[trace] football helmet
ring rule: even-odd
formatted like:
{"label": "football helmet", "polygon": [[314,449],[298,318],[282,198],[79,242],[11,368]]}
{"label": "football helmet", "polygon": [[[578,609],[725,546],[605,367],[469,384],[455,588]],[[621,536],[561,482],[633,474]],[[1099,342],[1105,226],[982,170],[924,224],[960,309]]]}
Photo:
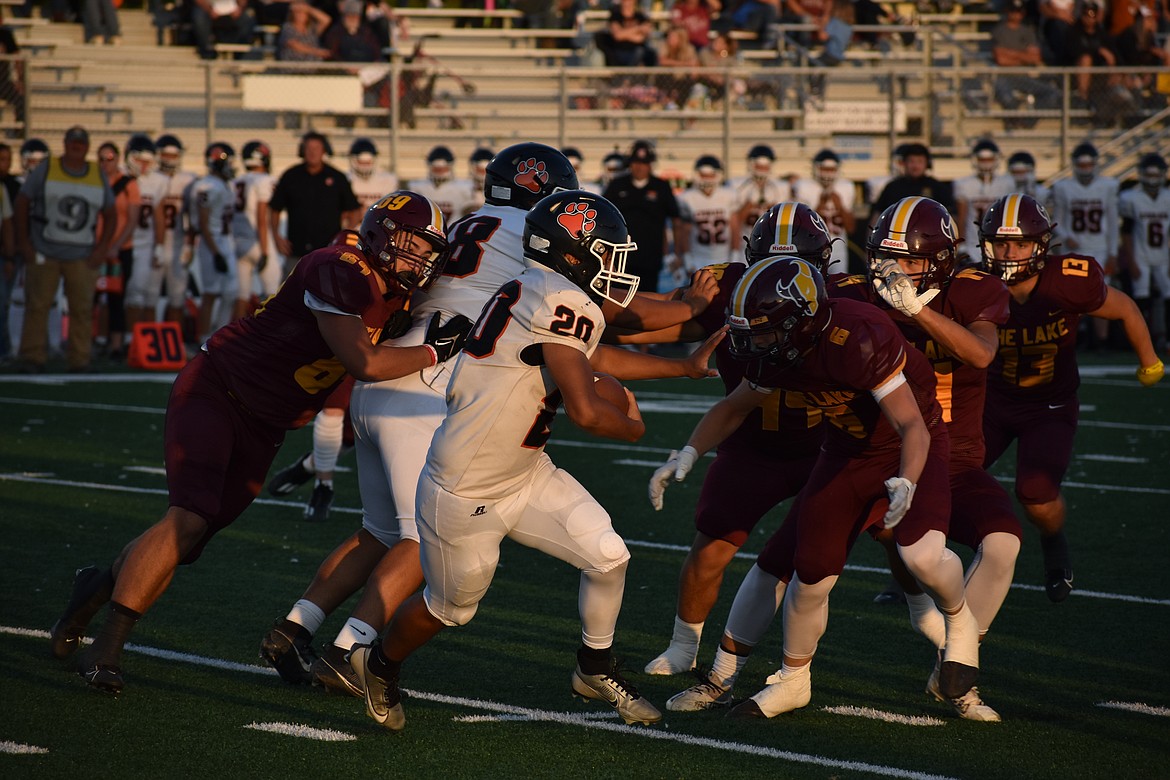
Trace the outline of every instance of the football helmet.
{"label": "football helmet", "polygon": [[625,156],[619,152],[615,151],[608,154],[603,158],[602,165],[602,172],[599,181],[603,189],[614,178],[621,175],[625,172]]}
{"label": "football helmet", "polygon": [[141,177],[149,172],[155,161],[156,145],[149,137],[143,134],[136,133],[128,139],[124,155],[127,168],[131,175]]}
{"label": "football helmet", "polygon": [[891,258],[924,261],[924,271],[907,275],[915,282],[919,295],[929,289],[941,289],[948,284],[956,265],[956,246],[958,233],[953,219],[945,207],[932,199],[916,196],[902,199],[884,210],[871,230],[867,241],[868,271],[872,276],[884,260]]}
{"label": "football helmet", "polygon": [[455,159],[454,155],[447,146],[436,145],[427,154],[426,161],[428,168],[428,178],[434,186],[439,186],[451,180],[452,176],[452,169]]}
{"label": "football helmet", "polygon": [[44,141],[38,138],[29,138],[21,146],[19,151],[22,168],[26,174],[39,165],[49,154],[49,147]]}
{"label": "football helmet", "polygon": [[703,155],[696,160],[694,171],[694,184],[696,188],[706,195],[710,196],[722,182],[723,172],[723,166],[718,157],[711,155]]}
{"label": "football helmet", "polygon": [[819,151],[813,158],[813,177],[822,188],[831,188],[837,180],[840,166],[840,157],[830,149],[826,148]]}
{"label": "football helmet", "polygon": [[234,164],[235,160],[235,153],[233,147],[224,142],[214,142],[208,146],[205,152],[206,165],[209,173],[226,181],[234,178],[235,174]]}
{"label": "football helmet", "polygon": [[800,258],[789,256],[774,256],[766,259],[749,268],[734,287],[727,311],[729,350],[732,357],[741,360],[763,360],[785,370],[794,367],[815,346],[831,317],[826,289],[820,271],[812,264]]}
{"label": "football helmet", "polygon": [[765,179],[771,176],[772,166],[776,158],[775,151],[767,144],[757,144],[749,149],[747,155],[749,174],[756,179]]}
{"label": "football helmet", "polygon": [[1027,151],[1017,151],[1008,158],[1008,170],[1014,181],[1015,185],[1018,189],[1028,189],[1034,184],[1035,158]]}
{"label": "football helmet", "polygon": [[368,178],[374,173],[378,154],[377,147],[370,138],[361,137],[355,139],[352,143],[348,152],[350,166],[353,173],[363,179]]}
{"label": "football helmet", "polygon": [[1075,147],[1070,156],[1075,177],[1080,184],[1086,186],[1092,182],[1096,175],[1099,158],[1099,152],[1093,144],[1085,142]]}
{"label": "football helmet", "polygon": [[998,145],[990,139],[982,139],[974,144],[971,155],[972,165],[977,174],[983,177],[990,177],[994,175],[1000,159],[1000,151]]}
{"label": "football helmet", "polygon": [[1156,153],[1148,153],[1140,159],[1137,168],[1139,181],[1144,190],[1153,198],[1165,184],[1167,175],[1168,165],[1164,157]]}
{"label": "football helmet", "polygon": [[[1044,266],[1055,226],[1042,204],[1030,196],[1021,194],[1012,194],[1000,198],[987,209],[979,226],[979,235],[984,271],[999,277],[1010,286],[1037,275]],[[994,245],[996,240],[1030,241],[1034,243],[1030,256],[1025,258],[997,258]]]}
{"label": "football helmet", "polygon": [[631,301],[639,285],[639,276],[625,272],[628,257],[637,247],[630,240],[625,219],[617,207],[601,196],[580,189],[553,193],[536,203],[526,214],[522,248],[526,259],[547,266],[574,282],[599,304],[604,298],[624,307]]}
{"label": "football helmet", "polygon": [[[358,229],[358,244],[371,263],[394,292],[407,293],[415,289],[426,289],[442,272],[450,252],[445,233],[446,229],[441,209],[427,197],[411,191],[399,190],[384,196],[367,210]],[[430,247],[430,251],[422,255],[410,249],[415,237],[422,238]],[[398,260],[412,261],[416,267],[398,270]],[[352,245],[352,238],[346,237],[346,243]]]}
{"label": "football helmet", "polygon": [[584,157],[579,148],[571,146],[567,146],[561,149],[562,154],[568,159],[575,169],[579,169],[584,161]]}
{"label": "football helmet", "polygon": [[501,206],[509,206],[529,211],[542,198],[562,190],[577,190],[579,186],[575,169],[566,156],[557,149],[540,143],[526,142],[506,147],[493,157],[486,167],[483,189],[486,203]]}
{"label": "football helmet", "polygon": [[182,143],[175,135],[165,134],[158,137],[155,142],[156,150],[158,155],[159,167],[163,173],[172,174],[178,171],[181,167],[184,148]]}
{"label": "football helmet", "polygon": [[271,167],[271,148],[265,142],[257,140],[248,141],[243,147],[242,152],[242,157],[245,168],[250,170],[261,168],[265,171],[269,171]]}
{"label": "football helmet", "polygon": [[488,147],[478,147],[474,149],[469,157],[469,174],[474,182],[482,184],[485,178],[487,165],[495,155]]}
{"label": "football helmet", "polygon": [[753,265],[769,257],[782,255],[798,257],[813,265],[819,270],[823,270],[831,260],[833,238],[829,233],[823,218],[814,210],[805,204],[790,201],[776,204],[758,218],[747,240],[745,258],[748,265]]}

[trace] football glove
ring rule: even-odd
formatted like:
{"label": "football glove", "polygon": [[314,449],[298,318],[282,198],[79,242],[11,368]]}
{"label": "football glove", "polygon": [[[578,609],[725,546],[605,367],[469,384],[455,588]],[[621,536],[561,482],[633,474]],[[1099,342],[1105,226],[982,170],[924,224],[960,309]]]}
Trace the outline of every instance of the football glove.
{"label": "football glove", "polygon": [[883,518],[883,528],[890,529],[895,527],[904,517],[911,505],[916,488],[916,484],[903,477],[893,477],[884,481],[889,499],[889,507]]}
{"label": "football glove", "polygon": [[663,498],[666,487],[672,479],[676,482],[683,481],[694,465],[698,456],[697,450],[687,444],[680,452],[672,450],[667,463],[657,469],[654,473],[649,483],[649,498],[654,509],[660,511],[663,507]]}
{"label": "football glove", "polygon": [[220,252],[215,252],[213,256],[213,267],[217,273],[226,274],[230,270],[226,259]]}
{"label": "football glove", "polygon": [[383,341],[399,338],[409,331],[412,322],[410,312],[404,309],[400,309],[391,315],[384,324],[379,339],[379,344]]}
{"label": "football glove", "polygon": [[915,317],[940,291],[934,288],[917,295],[915,284],[900,268],[896,260],[888,257],[878,266],[873,284],[878,294],[887,304],[908,317]]}
{"label": "football glove", "polygon": [[1139,368],[1136,373],[1138,381],[1144,386],[1149,387],[1158,383],[1164,377],[1164,365],[1161,360],[1157,360],[1153,365]]}
{"label": "football glove", "polygon": [[428,325],[424,340],[424,344],[434,352],[435,364],[447,361],[461,350],[466,339],[474,323],[465,316],[461,315],[454,316],[444,325],[440,325],[441,312],[436,312]]}

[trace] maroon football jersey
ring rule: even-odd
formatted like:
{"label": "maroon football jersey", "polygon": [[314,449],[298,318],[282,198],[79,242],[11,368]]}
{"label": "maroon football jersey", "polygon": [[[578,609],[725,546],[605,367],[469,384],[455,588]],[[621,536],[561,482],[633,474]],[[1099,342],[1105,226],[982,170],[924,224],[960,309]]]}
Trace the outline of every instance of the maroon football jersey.
{"label": "maroon football jersey", "polygon": [[[986,370],[974,368],[959,361],[910,319],[884,303],[865,275],[830,278],[828,291],[831,296],[864,300],[881,308],[898,326],[905,338],[930,361],[936,377],[936,397],[943,413],[951,443],[951,469],[957,466],[982,468],[984,453],[982,423],[986,389]],[[998,278],[974,269],[965,269],[957,273],[946,288],[929,303],[930,308],[964,326],[979,321],[987,321],[1001,327],[1009,317],[1007,288]]]}
{"label": "maroon football jersey", "polygon": [[361,316],[372,342],[377,343],[386,320],[405,305],[405,297],[383,297],[375,274],[362,256],[349,247],[325,247],[302,257],[276,294],[264,302],[252,316],[234,321],[216,332],[207,343],[206,350],[235,397],[255,416],[269,424],[291,429],[304,425],[315,416],[346,372],[320,333],[315,316],[304,302],[306,291],[340,311]]}
{"label": "maroon football jersey", "polygon": [[999,331],[999,351],[989,370],[988,383],[989,396],[995,404],[1067,402],[1080,385],[1076,359],[1076,332],[1081,315],[1099,309],[1105,302],[1107,288],[1101,266],[1091,257],[1072,255],[1049,256],[1030,297],[1022,304],[1011,298],[1009,320]]}
{"label": "maroon football jersey", "polygon": [[913,392],[926,425],[933,435],[945,432],[941,409],[935,398],[935,377],[930,365],[922,353],[912,348],[887,315],[874,306],[860,301],[839,298],[830,300],[832,316],[818,342],[798,366],[781,371],[764,361],[751,361],[748,375],[757,386],[789,390],[807,406],[823,414],[827,422],[824,443],[825,452],[853,457],[879,450],[900,448],[902,440],[885,417],[871,392],[901,371]]}
{"label": "maroon football jersey", "polygon": [[[823,439],[822,422],[823,417],[819,410],[808,407],[801,399],[782,390],[773,394],[763,406],[753,410],[740,426],[719,446],[719,450],[769,452],[786,459],[804,458],[818,453]],[[734,288],[748,267],[742,263],[725,263],[705,267],[718,281],[719,291],[708,307],[695,319],[708,334],[713,333],[725,325],[727,308]],[[729,350],[730,340],[725,338],[715,349],[715,363],[728,394],[742,382],[749,363],[731,357]]]}

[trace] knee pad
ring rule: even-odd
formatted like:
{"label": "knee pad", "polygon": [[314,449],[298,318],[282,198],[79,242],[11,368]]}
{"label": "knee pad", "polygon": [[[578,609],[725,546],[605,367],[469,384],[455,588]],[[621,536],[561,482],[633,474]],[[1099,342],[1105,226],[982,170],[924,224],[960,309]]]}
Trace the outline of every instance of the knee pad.
{"label": "knee pad", "polygon": [[478,601],[463,606],[440,600],[432,594],[428,587],[424,592],[424,602],[429,612],[447,627],[453,627],[465,625],[471,621],[478,609]]}
{"label": "knee pad", "polygon": [[594,501],[585,501],[573,508],[565,523],[566,530],[570,536],[580,547],[592,564],[590,568],[603,572],[609,571],[627,562],[631,556],[622,537],[613,530],[610,518],[603,508]]}

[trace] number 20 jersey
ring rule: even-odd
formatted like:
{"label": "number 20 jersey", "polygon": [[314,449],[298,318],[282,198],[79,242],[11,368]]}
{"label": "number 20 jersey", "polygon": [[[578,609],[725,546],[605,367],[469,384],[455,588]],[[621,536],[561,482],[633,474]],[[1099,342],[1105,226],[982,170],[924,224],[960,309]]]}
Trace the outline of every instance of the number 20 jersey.
{"label": "number 20 jersey", "polygon": [[1066,403],[1075,393],[1080,383],[1076,360],[1076,334],[1080,316],[1100,308],[1105,301],[1107,290],[1102,269],[1092,258],[1079,255],[1054,255],[1049,257],[1029,298],[1021,303],[1012,298],[1008,322],[999,328],[999,350],[989,370],[987,414],[994,414],[998,407],[1039,403]]}
{"label": "number 20 jersey", "polygon": [[515,492],[527,482],[543,451],[561,396],[543,362],[541,345],[548,343],[568,345],[590,357],[598,346],[605,324],[601,309],[580,288],[556,272],[541,265],[532,265],[516,278],[502,286],[483,311],[458,358],[447,394],[448,415],[434,436],[427,458],[427,474],[446,490],[464,497],[500,498]]}

